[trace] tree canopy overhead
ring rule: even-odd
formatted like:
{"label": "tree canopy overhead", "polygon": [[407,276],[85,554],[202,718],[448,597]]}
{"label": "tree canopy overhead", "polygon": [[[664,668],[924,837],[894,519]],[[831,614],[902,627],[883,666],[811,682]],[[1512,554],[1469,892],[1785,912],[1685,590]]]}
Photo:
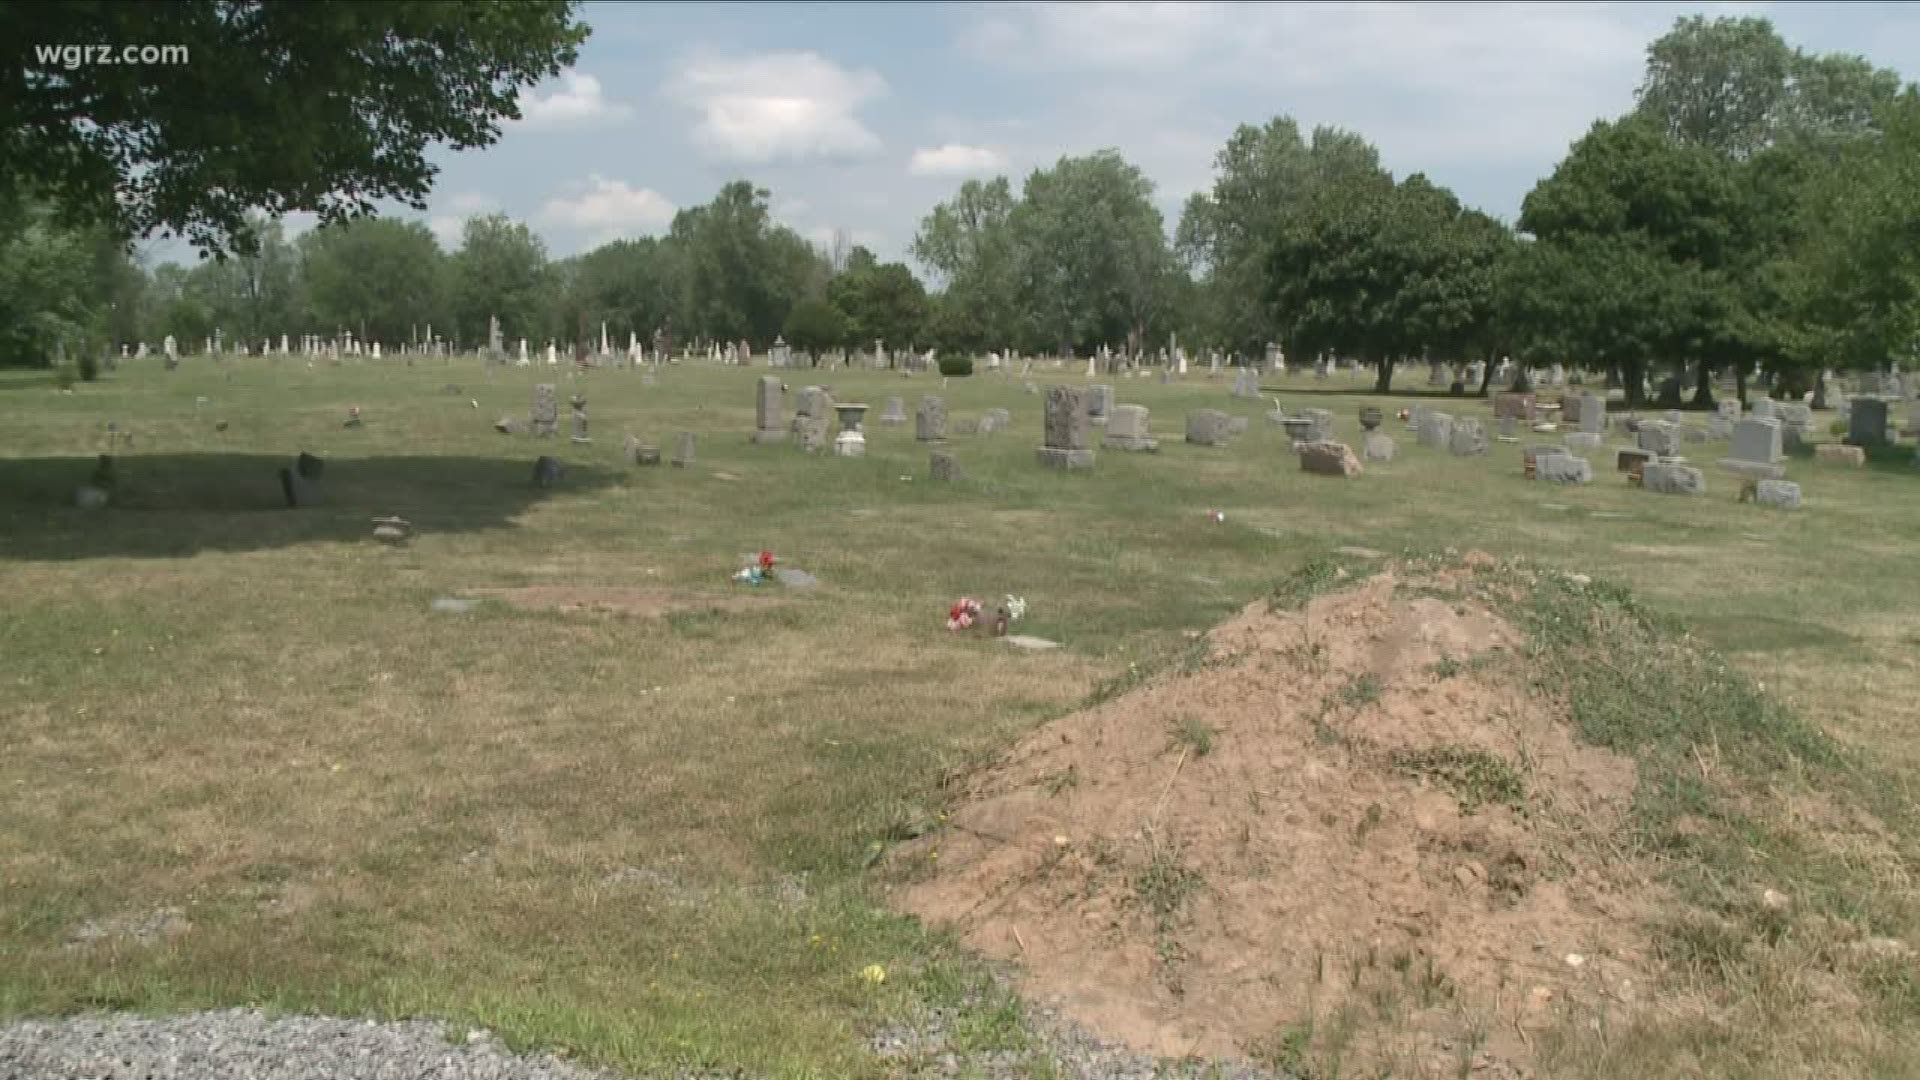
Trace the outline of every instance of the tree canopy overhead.
{"label": "tree canopy overhead", "polygon": [[250,248],[246,214],[312,211],[328,222],[364,213],[385,198],[422,210],[436,170],[424,154],[436,142],[460,149],[489,146],[500,137],[502,121],[519,118],[518,92],[569,67],[588,32],[570,0],[493,3],[476,0],[385,0],[363,3],[267,3],[260,0],[170,0],[166,3],[76,0],[63,3],[12,3],[0,8],[0,31],[12,43],[101,43],[184,46],[185,63],[158,65],[80,63],[26,54],[0,74],[0,187],[30,186],[54,194],[62,211],[77,221],[102,223],[127,238],[159,232],[184,236],[204,251]]}

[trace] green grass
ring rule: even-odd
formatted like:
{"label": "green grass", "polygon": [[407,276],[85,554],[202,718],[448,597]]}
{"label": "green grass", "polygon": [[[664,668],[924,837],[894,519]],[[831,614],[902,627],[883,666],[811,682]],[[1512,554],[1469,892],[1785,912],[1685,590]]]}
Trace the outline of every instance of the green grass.
{"label": "green grass", "polygon": [[[495,416],[526,417],[531,387],[552,369],[484,371],[474,363],[332,367],[259,360],[132,366],[63,394],[48,373],[0,374],[0,916],[0,1014],[232,1005],[446,1017],[593,1062],[637,1068],[706,1064],[780,1077],[883,1076],[860,1033],[926,1005],[963,1003],[982,1045],[1018,1046],[979,966],[946,937],[886,912],[868,878],[874,851],[935,821],[965,771],[1047,717],[1207,659],[1187,636],[1262,598],[1286,608],[1374,572],[1379,561],[1325,555],[1343,544],[1388,551],[1486,548],[1630,586],[1632,604],[1599,587],[1529,600],[1545,689],[1569,695],[1584,737],[1644,757],[1640,845],[1676,862],[1675,887],[1742,932],[1778,933],[1750,901],[1763,881],[1849,926],[1920,939],[1899,862],[1813,846],[1768,812],[1768,794],[1817,788],[1867,800],[1911,859],[1913,830],[1899,809],[1919,765],[1920,681],[1909,592],[1920,473],[1788,463],[1807,505],[1791,515],[1738,504],[1733,481],[1712,475],[1706,500],[1649,496],[1604,469],[1593,487],[1550,490],[1522,479],[1518,446],[1463,460],[1421,448],[1390,419],[1403,453],[1352,482],[1303,475],[1257,404],[1230,401],[1227,382],[1115,380],[1120,400],[1150,405],[1163,442],[1156,456],[1103,452],[1090,474],[1038,469],[1039,403],[1015,378],[956,378],[945,392],[956,415],[1011,408],[1011,430],[950,441],[969,479],[935,486],[910,429],[869,424],[869,457],[838,459],[749,444],[755,371],[670,368],[653,388],[618,370],[558,382],[589,397],[592,445],[495,434]],[[1868,972],[1871,1041],[1813,1032],[1753,939],[1694,923],[1674,926],[1667,947],[1745,978],[1757,1013],[1729,1030],[1662,1028],[1622,1051],[1571,1043],[1566,1057],[1657,1075],[1682,1059],[1731,1077],[1759,1052],[1856,1075],[1914,1044],[1913,979]],[[430,601],[475,588],[656,589],[689,602],[671,617],[522,609],[492,599],[464,617],[431,613]],[[1032,655],[943,628],[953,598],[1011,594],[1032,604],[1017,630],[1065,643]],[[160,946],[64,947],[80,922],[168,906],[183,909],[193,929]],[[813,591],[751,590],[785,606],[725,613],[740,555],[765,548],[822,578]],[[1659,650],[1662,620],[1684,623],[1738,668],[1582,660],[1606,649]],[[938,389],[933,377],[787,372],[878,404]],[[303,449],[327,459],[325,506],[282,510],[274,472]],[[1201,451],[1177,440],[1185,411],[1222,406],[1253,420],[1229,452]],[[629,469],[619,459],[625,431],[668,447],[682,429],[699,437],[695,468]],[[135,439],[116,453],[115,507],[91,514],[70,507],[108,445],[109,420]],[[1326,404],[1349,440],[1359,404],[1306,379],[1282,393],[1289,408]],[[409,518],[417,539],[391,550],[370,540],[372,517]],[[1699,777],[1753,777],[1760,794],[1730,805]],[[567,482],[543,492],[529,478],[539,453],[566,460]],[[1584,630],[1574,615],[1597,598],[1623,622]],[[1172,871],[1142,898],[1186,896]],[[1797,948],[1815,935],[1795,917],[1779,940]]]}

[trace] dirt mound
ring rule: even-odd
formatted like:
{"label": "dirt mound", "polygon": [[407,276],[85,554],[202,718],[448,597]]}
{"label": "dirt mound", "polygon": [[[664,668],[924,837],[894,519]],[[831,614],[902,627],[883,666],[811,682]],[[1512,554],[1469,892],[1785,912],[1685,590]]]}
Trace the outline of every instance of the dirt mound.
{"label": "dirt mound", "polygon": [[1637,783],[1631,760],[1574,741],[1561,704],[1527,678],[1523,638],[1473,593],[1486,578],[1458,570],[1417,577],[1392,569],[1292,612],[1259,601],[1207,635],[1192,663],[1041,729],[972,781],[946,829],[899,851],[895,903],[935,924],[952,925],[972,947],[1022,967],[1026,990],[1112,1038],[1163,1056],[1251,1057],[1271,1064],[1353,1074],[1528,1076],[1534,1036],[1571,1008],[1631,1012],[1655,974],[1639,917],[1659,900],[1644,871],[1609,848]]}

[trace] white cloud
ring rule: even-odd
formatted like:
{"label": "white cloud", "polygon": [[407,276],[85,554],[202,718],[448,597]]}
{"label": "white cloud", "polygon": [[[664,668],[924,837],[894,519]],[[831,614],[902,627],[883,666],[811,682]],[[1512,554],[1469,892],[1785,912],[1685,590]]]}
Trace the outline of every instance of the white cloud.
{"label": "white cloud", "polygon": [[916,176],[947,176],[1000,171],[1008,166],[1008,157],[995,149],[955,144],[946,144],[935,148],[924,148],[914,151],[909,163],[909,172]]}
{"label": "white cloud", "polygon": [[587,231],[602,239],[660,232],[670,224],[676,211],[674,204],[659,192],[646,188],[634,188],[623,181],[592,174],[585,182],[572,185],[573,194],[548,199],[540,214],[542,221],[557,226]]}
{"label": "white cloud", "polygon": [[546,93],[530,92],[521,100],[522,124],[526,129],[537,130],[586,127],[623,120],[632,114],[631,107],[604,98],[600,81],[592,75],[570,72],[563,76],[564,85]]}
{"label": "white cloud", "polygon": [[887,92],[885,80],[871,70],[849,71],[814,52],[784,52],[737,58],[709,54],[684,61],[662,92],[698,115],[692,135],[703,150],[726,161],[761,164],[782,160],[846,160],[870,156],[881,149],[881,141],[855,114],[862,104]]}

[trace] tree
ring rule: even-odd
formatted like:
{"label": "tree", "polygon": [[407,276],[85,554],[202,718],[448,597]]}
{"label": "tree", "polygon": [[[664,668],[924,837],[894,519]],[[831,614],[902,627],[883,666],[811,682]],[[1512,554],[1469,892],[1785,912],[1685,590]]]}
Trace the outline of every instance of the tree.
{"label": "tree", "polygon": [[1647,71],[1637,94],[1637,114],[1654,122],[1675,141],[1743,160],[1784,140],[1845,138],[1871,132],[1877,110],[1899,92],[1899,75],[1876,68],[1860,57],[1840,54],[1812,55],[1788,46],[1767,19],[1754,17],[1708,19],[1698,15],[1679,19],[1672,30],[1649,46]]}
{"label": "tree", "polygon": [[1164,307],[1173,266],[1161,215],[1152,202],[1153,183],[1113,149],[1085,157],[1061,159],[1052,169],[1035,171],[1026,180],[1021,201],[1007,218],[1013,241],[1015,278],[1019,285],[1022,309],[1033,342],[1063,351],[1100,341],[1125,340],[1141,346]]}
{"label": "tree", "polygon": [[0,361],[38,366],[49,365],[61,349],[71,354],[88,346],[102,328],[104,312],[99,300],[101,279],[96,254],[101,234],[97,227],[75,227],[63,219],[56,208],[42,199],[0,196]]}
{"label": "tree", "polygon": [[76,53],[26,55],[0,75],[0,188],[34,183],[58,194],[72,220],[103,223],[125,238],[160,231],[184,235],[204,251],[249,247],[245,214],[256,207],[274,218],[294,210],[314,211],[326,222],[340,222],[390,198],[422,211],[436,170],[424,154],[431,144],[481,148],[499,140],[502,120],[519,118],[518,92],[570,66],[587,34],[570,0],[536,0],[508,5],[466,0],[325,4],[263,3],[244,0],[174,0],[165,4],[80,3],[7,5],[0,9],[0,33],[15,43],[164,43],[185,49],[184,61],[163,67],[82,62]]}
{"label": "tree", "polygon": [[663,327],[671,317],[677,288],[672,251],[659,239],[615,240],[579,257],[574,267],[569,306],[595,330],[604,322],[612,336],[623,339],[630,333],[649,341],[654,330]]}
{"label": "tree", "polygon": [[433,322],[446,320],[444,257],[431,231],[423,223],[361,217],[342,224],[324,226],[301,236],[301,249],[315,312],[323,331],[348,330],[363,341],[406,342]]}
{"label": "tree", "polygon": [[791,229],[773,224],[768,206],[770,193],[743,180],[725,185],[711,203],[676,213],[667,238],[680,258],[682,298],[688,332],[716,339],[770,340],[778,332],[791,306],[800,298],[824,289],[827,262]]}
{"label": "tree", "polygon": [[465,342],[486,343],[490,318],[499,318],[504,334],[537,339],[569,335],[575,327],[562,324],[554,302],[556,292],[544,242],[525,225],[500,214],[470,218],[465,222],[461,247],[450,259],[453,320],[459,339]]}
{"label": "tree", "polygon": [[785,317],[782,335],[790,346],[815,355],[844,343],[846,336],[846,326],[844,318],[832,304],[820,299],[805,299],[793,305]]}
{"label": "tree", "polygon": [[[1620,121],[1596,123],[1548,178],[1540,182],[1524,200],[1520,226],[1549,248],[1582,255],[1584,266],[1552,260],[1545,264],[1596,291],[1587,293],[1583,335],[1570,342],[1573,354],[1619,365],[1630,405],[1640,404],[1643,379],[1650,365],[1662,359],[1706,361],[1715,325],[1715,297],[1727,289],[1741,252],[1743,200],[1734,165],[1720,153],[1698,144],[1676,142],[1646,117],[1632,116]],[[1593,322],[1594,313],[1611,312],[1608,322]]]}
{"label": "tree", "polygon": [[846,261],[846,269],[829,283],[826,297],[845,316],[847,340],[852,343],[864,343],[879,339],[899,347],[914,343],[926,324],[928,303],[925,288],[903,263],[878,264],[872,253],[863,247],[855,247]]}
{"label": "tree", "polygon": [[967,180],[952,199],[935,207],[922,221],[911,248],[913,256],[943,286],[932,329],[940,348],[949,351],[973,351],[1012,344],[1019,331],[1012,231],[1009,224],[1016,201],[1008,180],[1000,176],[991,181]]}

